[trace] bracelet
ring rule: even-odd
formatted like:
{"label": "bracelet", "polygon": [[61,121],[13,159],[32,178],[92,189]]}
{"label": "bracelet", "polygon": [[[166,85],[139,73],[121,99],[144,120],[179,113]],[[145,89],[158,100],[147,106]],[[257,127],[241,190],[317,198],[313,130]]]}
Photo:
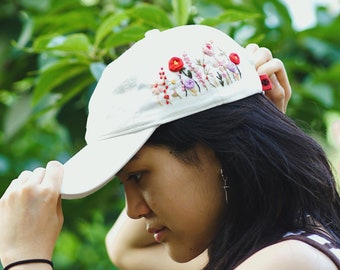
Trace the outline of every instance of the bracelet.
{"label": "bracelet", "polygon": [[15,262],[14,262],[10,264],[5,267],[4,266],[4,270],[7,270],[15,266],[24,264],[35,263],[44,263],[49,264],[52,268],[53,270],[53,262],[49,260],[45,259],[29,259],[27,260],[23,260]]}

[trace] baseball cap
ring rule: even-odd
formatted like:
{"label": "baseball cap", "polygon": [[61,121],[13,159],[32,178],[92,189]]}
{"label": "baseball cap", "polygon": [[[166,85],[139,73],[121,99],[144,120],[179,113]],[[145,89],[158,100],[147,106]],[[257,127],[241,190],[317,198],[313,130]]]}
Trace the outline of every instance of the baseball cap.
{"label": "baseball cap", "polygon": [[261,80],[255,69],[255,65],[245,49],[223,32],[215,28],[201,25],[185,25],[162,31],[156,29],[148,31],[143,39],[137,42],[104,69],[103,73],[90,99],[85,139],[87,145],[64,164],[64,175],[61,190],[62,198],[71,199],[84,197],[98,190],[111,180],[140,149],[156,129],[161,125],[217,106],[235,101],[262,92]]}

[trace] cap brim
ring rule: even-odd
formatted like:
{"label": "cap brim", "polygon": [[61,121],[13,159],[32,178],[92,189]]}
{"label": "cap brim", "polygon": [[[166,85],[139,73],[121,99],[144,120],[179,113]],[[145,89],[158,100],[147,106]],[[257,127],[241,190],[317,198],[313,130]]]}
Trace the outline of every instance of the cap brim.
{"label": "cap brim", "polygon": [[98,190],[110,181],[116,174],[138,151],[145,143],[155,130],[158,127],[154,127],[142,131],[133,133],[96,142],[97,143],[88,144],[64,164],[64,173],[61,191],[61,195],[63,199],[75,199],[84,197]]}

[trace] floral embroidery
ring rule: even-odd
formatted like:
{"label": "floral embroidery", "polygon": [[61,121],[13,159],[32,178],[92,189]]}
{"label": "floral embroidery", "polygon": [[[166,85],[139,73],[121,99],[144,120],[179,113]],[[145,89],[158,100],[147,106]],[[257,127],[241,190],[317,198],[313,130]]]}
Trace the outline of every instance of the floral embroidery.
{"label": "floral embroidery", "polygon": [[216,48],[212,42],[207,42],[202,49],[202,57],[194,61],[189,57],[188,53],[184,52],[181,57],[175,56],[170,59],[168,63],[168,72],[162,67],[160,68],[159,75],[159,79],[152,86],[152,93],[157,96],[158,100],[161,105],[166,104],[171,104],[175,98],[182,98],[182,96],[194,95],[195,96],[199,94],[203,89],[208,90],[208,86],[215,88],[231,84],[241,79],[241,73],[238,67],[241,60],[238,54],[233,52],[228,55],[227,53],[219,48]]}
{"label": "floral embroidery", "polygon": [[182,59],[178,57],[172,57],[169,62],[169,70],[175,72],[180,71],[183,67],[184,64],[183,63]]}
{"label": "floral embroidery", "polygon": [[184,82],[184,87],[185,85],[186,89],[192,89],[195,87],[195,83],[194,80],[190,79],[186,79]]}
{"label": "floral embroidery", "polygon": [[240,59],[238,55],[239,54],[233,53],[232,53],[229,55],[229,59],[236,65],[238,65],[240,63]]}
{"label": "floral embroidery", "polygon": [[202,50],[203,50],[203,53],[209,56],[213,56],[214,54],[213,48],[211,43],[206,43]]}

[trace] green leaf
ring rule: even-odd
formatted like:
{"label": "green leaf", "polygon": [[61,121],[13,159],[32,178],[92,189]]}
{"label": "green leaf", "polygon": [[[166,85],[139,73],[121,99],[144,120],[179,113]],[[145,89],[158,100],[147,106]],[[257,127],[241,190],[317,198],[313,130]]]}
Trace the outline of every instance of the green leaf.
{"label": "green leaf", "polygon": [[91,63],[90,65],[90,69],[91,73],[96,80],[97,81],[99,80],[106,66],[106,65],[101,62],[94,62],[96,63]]}
{"label": "green leaf", "polygon": [[51,40],[60,35],[52,34],[46,34],[48,35],[43,35],[36,38],[34,40],[32,48],[34,52],[43,52],[47,50],[48,45],[51,41]]}
{"label": "green leaf", "polygon": [[334,104],[334,91],[329,85],[321,83],[307,81],[305,84],[306,89],[304,93],[306,97],[309,97],[313,99],[319,103],[326,108],[331,108]]}
{"label": "green leaf", "polygon": [[192,2],[191,0],[172,0],[172,5],[174,13],[175,20],[177,24],[178,25],[183,25],[187,24],[190,14]]}
{"label": "green leaf", "polygon": [[[218,16],[225,10],[228,8],[229,9],[230,9],[232,5],[230,3],[228,7],[224,8],[218,3],[214,3],[217,1],[206,0],[202,0],[200,1],[195,1],[194,5],[196,11],[198,15],[199,13],[199,18],[203,18],[201,19],[208,18]],[[224,1],[226,0],[222,0]]]}
{"label": "green leaf", "polygon": [[338,46],[331,45],[331,44],[321,39],[319,39],[312,37],[307,37],[302,41],[305,47],[309,49],[311,54],[312,54],[316,57],[314,58],[318,58],[321,60],[329,59],[330,60],[335,60],[339,61],[340,59],[340,52]]}
{"label": "green leaf", "polygon": [[[94,79],[88,72],[84,72],[73,77],[68,80],[65,80],[62,85],[63,91],[53,95],[47,94],[35,105],[34,110],[34,117],[39,119],[48,112],[54,109],[59,109],[66,103],[82,91],[88,88],[94,83]],[[53,100],[53,102],[46,102],[46,100]]]}
{"label": "green leaf", "polygon": [[84,54],[88,54],[90,51],[92,46],[87,36],[81,33],[73,34],[67,36],[59,35],[47,35],[41,36],[36,39],[33,44],[33,50],[36,52],[52,51],[73,52],[77,54],[81,53]]}
{"label": "green leaf", "polygon": [[20,3],[26,10],[33,10],[43,12],[47,11],[50,5],[50,0],[39,1],[33,0],[21,0]]}
{"label": "green leaf", "polygon": [[42,71],[37,81],[36,85],[34,89],[33,99],[33,103],[35,106],[43,96],[51,91],[58,86],[62,84],[66,81],[77,75],[78,75],[87,71],[87,65],[79,62],[75,62],[68,59],[64,59],[57,62],[50,66],[46,69]]}
{"label": "green leaf", "polygon": [[[86,8],[79,6],[80,7],[67,10],[66,11],[64,7],[54,13],[50,13],[46,15],[42,16],[37,16],[34,21],[35,31],[42,34],[53,33],[65,34],[83,32],[90,32],[95,30],[98,24],[98,16],[96,15],[96,11],[92,8]],[[73,0],[68,2],[74,2]]]}
{"label": "green leaf", "polygon": [[51,49],[56,50],[68,52],[80,52],[89,53],[91,48],[91,44],[87,36],[84,34],[78,33],[80,34],[74,34],[64,37],[66,36],[61,36],[53,38],[49,44],[47,45],[47,49]]}
{"label": "green leaf", "polygon": [[173,24],[169,18],[167,13],[165,11],[158,7],[154,5],[143,4],[135,7],[129,10],[128,15],[133,18],[141,21],[146,25],[148,25],[154,28],[162,29],[166,29],[174,26],[173,25]]}
{"label": "green leaf", "polygon": [[7,140],[11,138],[14,134],[24,126],[30,117],[32,111],[31,102],[31,96],[29,95],[24,95],[17,99],[15,103],[10,106],[7,111],[3,120],[4,122],[3,126],[4,130],[4,139]]}
{"label": "green leaf", "polygon": [[201,24],[205,25],[214,26],[223,23],[229,22],[233,22],[247,20],[261,17],[263,15],[261,15],[257,13],[243,11],[237,10],[232,10],[230,9],[225,11],[220,15],[216,17],[212,18],[207,18],[202,21]]}
{"label": "green leaf", "polygon": [[22,31],[21,32],[18,40],[15,44],[17,47],[21,49],[25,47],[32,37],[32,35],[34,27],[32,18],[30,18],[24,11],[23,13],[22,11],[21,16],[23,23]]}
{"label": "green leaf", "polygon": [[95,39],[95,43],[94,41],[95,46],[98,46],[102,40],[106,38],[113,30],[114,27],[117,26],[122,23],[122,21],[126,20],[128,17],[126,13],[120,12],[122,13],[117,13],[109,17],[105,20],[103,22],[99,27],[96,32]]}
{"label": "green leaf", "polygon": [[94,81],[93,77],[88,74],[89,73],[85,73],[83,74],[79,74],[77,77],[73,78],[67,82],[68,89],[64,92],[62,96],[53,106],[54,107],[59,108],[71,99],[82,91],[90,86]]}
{"label": "green leaf", "polygon": [[104,47],[108,49],[114,48],[118,46],[125,45],[127,45],[131,43],[139,40],[144,37],[145,32],[151,28],[141,25],[132,25],[125,28],[118,32],[113,34],[109,37],[106,39]]}

